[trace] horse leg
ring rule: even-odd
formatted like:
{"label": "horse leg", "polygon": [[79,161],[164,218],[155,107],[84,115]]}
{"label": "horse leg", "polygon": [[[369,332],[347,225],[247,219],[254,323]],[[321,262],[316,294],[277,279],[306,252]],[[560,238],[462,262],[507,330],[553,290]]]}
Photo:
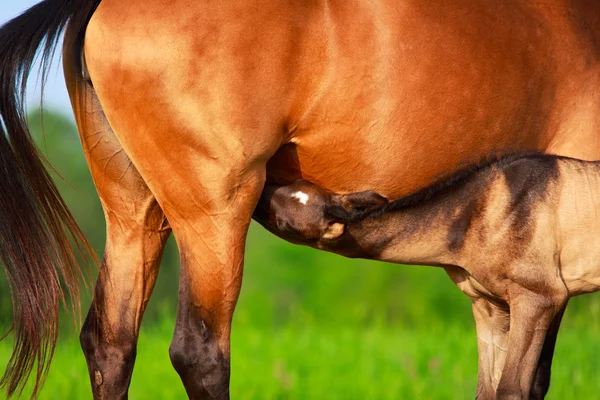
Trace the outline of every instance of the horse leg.
{"label": "horse leg", "polygon": [[137,339],[142,317],[153,288],[165,243],[170,231],[163,213],[150,191],[131,162],[108,124],[91,85],[78,77],[71,68],[69,53],[65,52],[65,73],[86,158],[104,210],[107,227],[107,238],[105,252],[96,286],[94,299],[81,331],[80,340],[87,361],[94,399],[126,399],[136,354]]}
{"label": "horse leg", "polygon": [[505,359],[510,323],[510,315],[508,307],[497,302],[493,302],[482,296],[480,292],[474,289],[467,272],[461,268],[455,267],[446,267],[445,271],[460,290],[472,299],[472,308],[476,326],[478,345],[478,381],[476,395],[477,400],[496,399],[496,391],[500,378]]}
{"label": "horse leg", "polygon": [[[190,399],[229,399],[230,352],[229,347],[231,322],[241,286],[245,240],[252,213],[264,183],[264,173],[260,172],[239,182],[215,183],[194,195],[198,197],[198,205],[211,204],[210,213],[200,208],[187,212],[177,211],[182,219],[174,218],[173,229],[181,253],[181,276],[179,292],[179,303],[176,326],[170,349],[171,362],[181,378]],[[233,195],[222,196],[226,191]]]}
{"label": "horse leg", "polygon": [[535,372],[537,368],[546,334],[554,318],[566,304],[567,299],[566,288],[563,287],[553,291],[550,283],[543,289],[546,293],[540,294],[521,287],[508,289],[508,295],[510,299],[515,299],[510,302],[510,327],[507,352],[501,378],[497,390],[497,398],[506,399],[525,399],[529,397]]}
{"label": "horse leg", "polygon": [[[254,209],[264,186],[267,162],[285,141],[289,125],[288,106],[283,106],[289,95],[278,87],[264,88],[264,79],[255,77],[256,68],[247,69],[245,63],[235,55],[224,57],[217,56],[221,43],[210,35],[191,46],[168,46],[162,51],[141,62],[133,40],[123,44],[120,32],[127,35],[128,24],[114,24],[113,12],[121,12],[116,2],[102,2],[89,23],[85,39],[85,53],[90,75],[99,98],[117,137],[166,215],[180,250],[181,272],[176,326],[170,349],[172,364],[180,376],[189,397],[195,399],[225,399],[229,397],[229,373],[231,323],[241,284],[246,235]],[[188,28],[168,22],[166,26],[176,28],[171,34],[177,37]],[[163,26],[155,7],[149,14],[151,22]],[[215,26],[217,36],[228,31]]]}
{"label": "horse leg", "polygon": [[[146,204],[141,206],[139,220],[111,210],[106,210],[107,236],[105,253],[96,285],[94,299],[80,334],[81,345],[86,357],[94,396],[95,399],[126,399],[135,360],[137,341],[142,317],[154,285],[163,250],[169,231],[161,225],[162,213],[154,201],[148,200]],[[124,199],[128,197],[124,189]]]}
{"label": "horse leg", "polygon": [[[173,151],[165,151],[159,158],[161,163],[156,161],[157,157],[144,157],[143,144],[133,141],[130,146],[139,157],[132,157],[166,215],[179,247],[181,259],[181,273],[179,287],[179,300],[176,325],[170,349],[171,362],[180,376],[190,399],[229,399],[230,332],[233,314],[241,286],[245,241],[252,214],[260,196],[265,181],[267,156],[255,155],[248,151],[239,150],[237,138],[245,136],[231,132],[224,144],[233,143],[234,147],[221,146],[203,147],[209,140],[202,135],[213,131],[197,129],[196,147],[177,146]],[[160,163],[170,166],[165,169]],[[152,131],[156,135],[165,133]]]}
{"label": "horse leg", "polygon": [[[250,147],[247,151],[239,150],[237,138],[244,135],[231,131],[225,144],[232,143],[235,147],[220,146],[204,147],[209,138],[202,136],[213,132],[198,128],[195,148],[176,145],[172,151],[166,151],[158,157],[141,157],[146,153],[154,154],[158,152],[144,150],[144,144],[131,141],[132,157],[168,219],[180,251],[181,267],[178,310],[175,330],[169,352],[173,366],[180,376],[190,399],[229,399],[230,353],[230,331],[234,309],[240,292],[246,236],[253,212],[264,186],[267,156],[261,153],[254,155]],[[153,131],[147,136],[165,133]]]}
{"label": "horse leg", "polygon": [[510,316],[508,310],[501,307],[481,297],[473,299],[472,306],[474,317],[476,324],[478,347],[478,380],[476,398],[480,400],[495,399],[496,395],[496,391],[500,378],[506,354],[509,326],[509,320]]}
{"label": "horse leg", "polygon": [[539,361],[537,367],[530,395],[530,400],[537,400],[545,398],[550,386],[551,368],[554,351],[558,333],[562,318],[567,306],[566,302],[554,318],[546,334]]}

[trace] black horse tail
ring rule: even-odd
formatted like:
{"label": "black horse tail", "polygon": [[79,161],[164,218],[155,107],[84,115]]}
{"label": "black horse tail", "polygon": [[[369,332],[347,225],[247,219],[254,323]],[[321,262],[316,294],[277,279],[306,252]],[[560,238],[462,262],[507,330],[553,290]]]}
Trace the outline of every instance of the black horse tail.
{"label": "black horse tail", "polygon": [[21,393],[29,375],[35,368],[35,384],[32,397],[36,396],[47,374],[59,332],[59,306],[66,301],[63,285],[73,305],[71,311],[78,309],[79,299],[78,283],[81,273],[77,257],[93,252],[57,190],[46,168],[47,162],[35,146],[27,125],[24,100],[26,83],[36,56],[40,58],[42,90],[60,34],[69,20],[70,28],[82,34],[100,0],[44,0],[0,28],[0,261],[6,272],[10,288],[13,311],[14,348],[0,384],[9,396]]}

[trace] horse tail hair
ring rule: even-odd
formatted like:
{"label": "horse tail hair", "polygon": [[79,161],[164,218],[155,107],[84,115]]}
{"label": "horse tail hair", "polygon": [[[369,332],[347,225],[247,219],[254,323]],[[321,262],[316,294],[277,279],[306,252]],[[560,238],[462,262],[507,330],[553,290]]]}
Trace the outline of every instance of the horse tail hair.
{"label": "horse tail hair", "polygon": [[0,387],[10,396],[21,393],[28,378],[35,369],[35,383],[31,397],[36,397],[47,375],[58,337],[60,304],[66,305],[67,299],[71,300],[71,311],[76,313],[79,303],[79,285],[81,273],[78,259],[94,253],[57,190],[47,169],[48,163],[36,147],[27,125],[25,109],[25,92],[27,80],[35,60],[39,58],[41,65],[41,79],[42,94],[56,46],[67,23],[82,35],[89,20],[100,0],[45,0],[0,27],[0,263],[4,267],[10,289],[13,311],[12,331],[14,335],[13,351],[0,382]]}

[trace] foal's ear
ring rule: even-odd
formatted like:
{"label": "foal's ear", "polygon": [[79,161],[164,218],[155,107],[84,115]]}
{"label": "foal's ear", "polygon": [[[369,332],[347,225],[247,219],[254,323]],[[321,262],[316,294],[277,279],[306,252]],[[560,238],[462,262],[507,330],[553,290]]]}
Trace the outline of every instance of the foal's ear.
{"label": "foal's ear", "polygon": [[369,190],[360,192],[352,193],[340,196],[341,205],[347,210],[355,210],[360,211],[374,209],[381,207],[388,204],[389,200],[385,197],[374,191]]}

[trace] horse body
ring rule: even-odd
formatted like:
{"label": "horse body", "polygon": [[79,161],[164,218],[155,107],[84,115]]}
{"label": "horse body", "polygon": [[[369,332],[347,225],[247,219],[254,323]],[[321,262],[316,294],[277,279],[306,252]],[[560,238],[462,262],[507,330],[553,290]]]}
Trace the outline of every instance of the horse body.
{"label": "horse body", "polygon": [[[244,239],[248,222],[264,181],[290,182],[301,176],[331,191],[348,192],[371,189],[395,198],[425,186],[439,176],[495,152],[542,150],[587,159],[598,158],[598,51],[594,46],[599,31],[598,21],[586,21],[598,4],[588,4],[570,17],[567,4],[516,2],[482,6],[468,2],[445,2],[435,5],[391,2],[315,3],[242,2],[229,5],[178,1],[166,3],[104,0],[90,21],[86,34],[85,55],[93,87],[117,140],[166,215],[182,251],[182,278],[178,324],[170,353],[190,397],[226,397],[230,320],[239,289]],[[494,394],[498,381],[488,378],[502,369],[503,352],[480,345],[481,368],[478,394]],[[532,397],[545,396],[552,350],[542,355]],[[90,371],[105,371],[114,361],[99,363],[93,353],[87,353]],[[209,356],[197,353],[188,354],[190,343],[210,347]],[[100,307],[106,311],[123,309],[122,301]],[[115,315],[112,325],[123,330],[123,321]],[[112,388],[107,385],[94,389],[97,395]],[[210,370],[211,384],[199,383]],[[124,331],[137,333],[133,323]],[[481,332],[481,345],[490,333]],[[124,269],[115,263],[108,270]],[[129,374],[125,371],[113,370],[119,376]],[[552,331],[546,347],[552,347]],[[115,347],[114,342],[96,347]],[[129,305],[135,315],[140,308]],[[495,367],[485,368],[490,359]]]}
{"label": "horse body", "polygon": [[[90,22],[86,38],[86,55],[90,74],[110,122],[135,164],[142,168],[143,154],[173,153],[177,150],[165,147],[164,135],[177,136],[182,143],[198,142],[199,130],[210,130],[227,142],[240,142],[238,149],[211,149],[216,155],[243,149],[253,158],[268,158],[276,150],[267,167],[269,179],[287,182],[303,177],[336,192],[372,188],[394,198],[417,189],[462,164],[475,162],[492,152],[501,153],[525,149],[553,151],[589,160],[597,156],[598,113],[598,55],[593,43],[600,28],[589,25],[587,37],[581,37],[581,27],[592,10],[584,9],[567,19],[568,5],[558,2],[547,4],[520,1],[486,6],[457,1],[427,5],[417,2],[356,2],[330,3],[239,2],[228,5],[180,1],[168,3],[104,0]],[[162,130],[154,134],[159,117]],[[590,143],[590,146],[575,146],[571,143]],[[139,136],[156,138],[139,141]],[[155,144],[149,153],[149,140]]]}
{"label": "horse body", "polygon": [[[166,239],[173,230],[180,248],[182,265],[177,323],[170,356],[191,398],[228,398],[230,322],[240,289],[246,232],[265,181],[290,182],[301,176],[331,191],[350,192],[369,188],[394,198],[424,187],[438,177],[492,153],[540,150],[586,159],[600,158],[599,111],[600,1],[515,1],[491,3],[451,0],[430,4],[414,1],[324,1],[320,2],[149,0],[102,0],[82,4],[60,0],[45,0],[32,22],[23,17],[20,42],[37,49],[43,36],[72,16],[66,32],[63,56],[66,79],[85,154],[107,217],[107,248],[96,289],[96,296],[81,335],[95,398],[125,398],[132,371],[140,322],[151,292]],[[16,46],[4,62],[22,72],[30,53]],[[0,96],[13,100],[20,75],[12,73]],[[9,100],[1,115],[26,125]],[[11,122],[6,130],[23,131]],[[85,69],[80,52],[84,41]]]}
{"label": "horse body", "polygon": [[477,166],[419,192],[390,202],[373,191],[337,195],[303,180],[282,186],[267,184],[256,210],[255,218],[269,229],[294,238],[295,242],[309,245],[339,254],[404,264],[438,265],[444,268],[459,288],[472,299],[479,340],[480,354],[486,354],[485,359],[480,358],[478,398],[530,398],[540,394],[531,388],[541,360],[546,363],[548,348],[554,346],[559,322],[570,297],[600,290],[600,271],[598,241],[600,226],[597,209],[600,204],[600,162],[590,162],[550,155],[530,154],[505,157],[491,163]]}

